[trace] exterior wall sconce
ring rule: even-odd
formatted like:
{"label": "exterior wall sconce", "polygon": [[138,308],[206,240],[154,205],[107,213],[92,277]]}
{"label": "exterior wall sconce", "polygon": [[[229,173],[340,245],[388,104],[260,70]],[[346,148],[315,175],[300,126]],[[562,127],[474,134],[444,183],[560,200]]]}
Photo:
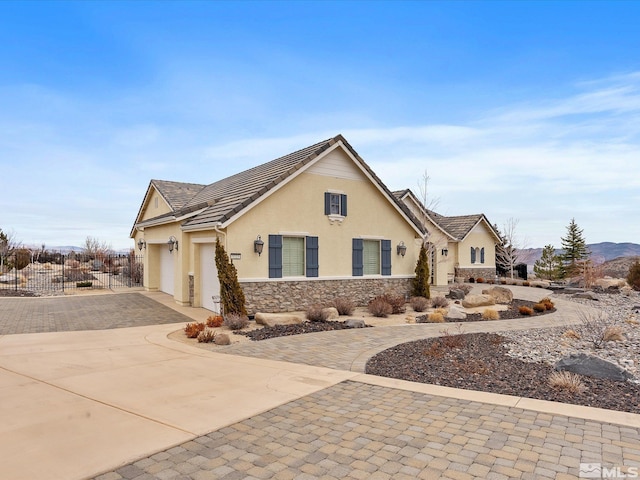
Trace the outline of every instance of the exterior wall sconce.
{"label": "exterior wall sconce", "polygon": [[140,240],[137,242],[138,249],[141,251],[144,248],[146,248],[146,241],[142,239],[138,239]]}
{"label": "exterior wall sconce", "polygon": [[174,247],[177,252],[178,248],[178,241],[174,236],[170,236],[170,237],[167,243],[169,248],[169,251],[173,253]]}
{"label": "exterior wall sconce", "polygon": [[256,239],[255,241],[254,239],[254,252],[258,254],[260,256],[263,250],[264,244],[262,240],[260,235],[258,235]]}
{"label": "exterior wall sconce", "polygon": [[448,250],[446,247],[441,250],[442,255],[446,257],[447,255],[448,257]]}
{"label": "exterior wall sconce", "polygon": [[401,242],[397,245],[397,254],[402,256],[403,257],[405,256],[407,249],[407,248],[403,241],[399,241]]}

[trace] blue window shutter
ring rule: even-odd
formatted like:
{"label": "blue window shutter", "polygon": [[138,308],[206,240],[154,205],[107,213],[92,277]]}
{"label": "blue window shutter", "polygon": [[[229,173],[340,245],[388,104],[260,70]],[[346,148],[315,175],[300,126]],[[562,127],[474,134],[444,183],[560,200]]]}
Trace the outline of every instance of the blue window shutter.
{"label": "blue window shutter", "polygon": [[476,255],[475,248],[471,247],[471,262],[473,265],[476,261]]}
{"label": "blue window shutter", "polygon": [[318,277],[319,266],[318,257],[318,237],[306,236],[306,277]]}
{"label": "blue window shutter", "polygon": [[391,275],[391,240],[381,240],[381,275]]}
{"label": "blue window shutter", "polygon": [[269,235],[269,243],[268,247],[269,251],[269,278],[282,278],[282,235]]}
{"label": "blue window shutter", "polygon": [[352,241],[352,276],[363,276],[363,239],[354,238]]}
{"label": "blue window shutter", "polygon": [[480,263],[483,264],[485,263],[485,248],[483,247],[480,252]]}
{"label": "blue window shutter", "polygon": [[343,194],[342,193],[340,197],[341,205],[341,215],[346,217],[347,215],[347,195]]}
{"label": "blue window shutter", "polygon": [[325,192],[324,195],[324,214],[326,215],[330,215],[331,212],[330,207],[330,203],[331,195],[329,192]]}

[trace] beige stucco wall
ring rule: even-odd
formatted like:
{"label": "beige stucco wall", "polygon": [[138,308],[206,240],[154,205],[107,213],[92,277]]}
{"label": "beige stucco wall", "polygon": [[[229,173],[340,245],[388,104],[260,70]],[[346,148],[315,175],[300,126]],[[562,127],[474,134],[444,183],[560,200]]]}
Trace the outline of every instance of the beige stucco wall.
{"label": "beige stucco wall", "polygon": [[[418,252],[414,240],[417,234],[383,195],[363,176],[361,180],[344,179],[306,173],[302,173],[283,188],[277,191],[232,223],[227,230],[227,252],[242,254],[242,260],[234,262],[240,279],[268,279],[268,234],[319,236],[319,277],[352,277],[352,238],[367,238],[390,239],[392,247],[392,275],[413,275]],[[324,194],[327,190],[347,194],[347,215],[342,222],[331,222],[324,212]],[[258,234],[265,243],[263,255],[259,257],[252,249]],[[401,240],[409,247],[404,258],[396,254],[396,247]]]}
{"label": "beige stucco wall", "polygon": [[[495,267],[495,239],[484,222],[482,222],[475,227],[459,245],[458,260],[460,267],[465,268]],[[471,264],[471,247],[478,248],[485,248],[485,260],[484,264],[480,264],[480,259],[478,256],[475,263]]]}
{"label": "beige stucco wall", "polygon": [[[147,203],[144,208],[142,214],[141,218],[138,220],[141,221],[146,220],[152,218],[171,212],[170,207],[158,192],[152,187],[148,199]],[[158,206],[156,208],[156,201]]]}

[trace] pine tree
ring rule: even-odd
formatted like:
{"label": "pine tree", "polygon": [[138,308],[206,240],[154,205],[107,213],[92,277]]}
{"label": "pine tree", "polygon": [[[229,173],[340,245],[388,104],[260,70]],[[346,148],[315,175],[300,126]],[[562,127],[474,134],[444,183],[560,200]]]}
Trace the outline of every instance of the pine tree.
{"label": "pine tree", "polygon": [[215,261],[218,272],[218,277],[220,285],[221,300],[224,314],[236,314],[246,316],[245,297],[238,281],[236,268],[230,261],[222,243],[218,240],[216,243],[215,257]]}
{"label": "pine tree", "polygon": [[413,284],[412,295],[430,298],[430,284],[429,286],[430,279],[429,262],[426,248],[425,248],[424,243],[421,247],[418,260],[416,265],[415,272],[416,276],[413,280]]}
{"label": "pine tree", "polygon": [[551,245],[546,245],[543,249],[541,258],[535,262],[533,269],[535,274],[540,278],[550,280],[557,280],[563,277],[563,267],[561,257],[555,254],[555,248]]}
{"label": "pine tree", "polygon": [[563,252],[561,256],[567,275],[575,275],[579,273],[582,265],[589,257],[590,253],[587,247],[583,234],[583,230],[579,228],[573,217],[567,228],[567,233],[566,237],[561,238]]}

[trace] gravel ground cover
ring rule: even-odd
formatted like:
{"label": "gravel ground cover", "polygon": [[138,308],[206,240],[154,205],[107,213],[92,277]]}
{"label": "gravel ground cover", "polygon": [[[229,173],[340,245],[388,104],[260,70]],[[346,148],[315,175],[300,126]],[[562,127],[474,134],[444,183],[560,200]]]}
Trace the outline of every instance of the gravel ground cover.
{"label": "gravel ground cover", "polygon": [[21,290],[7,289],[0,288],[0,297],[37,297],[38,295],[34,292],[25,290]]}
{"label": "gravel ground cover", "polygon": [[288,325],[278,325],[270,327],[265,327],[251,331],[235,331],[234,334],[245,336],[252,340],[257,341],[278,337],[310,333],[346,329],[350,328],[340,321],[320,321],[316,322],[305,322],[300,324]]}
{"label": "gravel ground cover", "polygon": [[640,385],[628,382],[618,382],[581,376],[585,389],[581,394],[550,387],[548,378],[554,370],[552,366],[543,362],[526,362],[508,355],[509,339],[497,334],[471,334],[451,335],[440,338],[420,340],[399,345],[376,355],[367,362],[365,373],[417,382],[560,402],[635,413],[640,413]]}

